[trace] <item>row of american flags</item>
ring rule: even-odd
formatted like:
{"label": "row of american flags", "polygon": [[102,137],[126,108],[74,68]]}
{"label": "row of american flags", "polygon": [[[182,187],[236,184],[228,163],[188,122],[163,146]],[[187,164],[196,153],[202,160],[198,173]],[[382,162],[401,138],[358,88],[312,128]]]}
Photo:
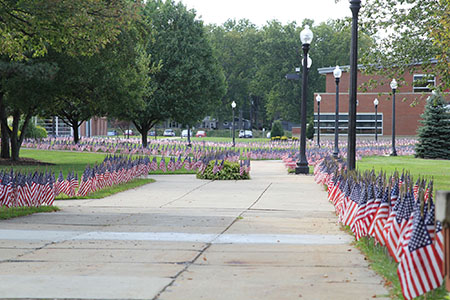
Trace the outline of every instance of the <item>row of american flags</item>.
{"label": "row of american flags", "polygon": [[350,228],[358,241],[363,237],[372,237],[375,243],[385,246],[392,257],[398,264],[397,272],[403,293],[404,299],[412,299],[439,287],[443,280],[444,243],[441,223],[435,220],[435,206],[433,200],[433,182],[422,179],[414,180],[406,171],[401,174],[397,172],[388,176],[384,173],[377,174],[373,171],[367,172],[347,172],[345,162],[336,160],[331,157],[327,157],[315,166],[314,175],[317,183],[326,185],[328,190],[328,200],[333,204],[340,223]]}
{"label": "row of american flags", "polygon": [[[10,172],[0,171],[0,206],[13,207],[52,205],[56,197],[64,194],[70,197],[79,196],[84,197],[101,189],[128,182],[138,177],[147,175],[152,171],[172,172],[183,168],[203,173],[210,162],[215,161],[213,172],[217,173],[222,169],[225,161],[238,162],[240,158],[238,152],[226,150],[212,153],[197,160],[191,156],[185,157],[180,156],[168,158],[168,163],[164,157],[156,157],[150,158],[149,156],[137,157],[121,155],[107,155],[103,162],[94,166],[87,166],[79,180],[75,172],[69,172],[65,179],[61,170],[57,178],[53,172],[37,172],[25,174],[11,170]],[[250,160],[241,160],[240,165],[240,174],[250,173]]]}
{"label": "row of american flags", "polygon": [[[73,144],[73,141],[69,138],[50,138],[39,140],[29,139],[25,140],[22,144],[24,148],[48,150],[65,150],[83,152],[100,152],[112,154],[133,155],[176,157],[180,155],[184,157],[191,156],[196,159],[200,159],[213,153],[225,150],[233,150],[230,146],[230,142],[192,141],[192,147],[186,147],[186,142],[182,140],[170,140],[166,139],[150,140],[148,146],[144,148],[141,145],[139,139],[123,139],[101,138],[85,138],[77,144]],[[274,141],[268,141],[266,142],[253,142],[237,143],[237,147],[234,150],[247,159],[281,159],[287,155],[298,156],[299,142],[295,141],[278,142]],[[390,154],[391,146],[386,140],[376,142],[369,140],[357,140],[357,149],[358,159],[363,156],[380,155]],[[330,141],[324,140],[321,144],[320,148],[312,142],[308,142],[307,147],[307,158],[310,163],[315,163],[318,158],[324,158],[335,145]],[[414,154],[414,146],[417,140],[403,138],[396,141],[398,155],[410,155]],[[346,144],[342,142],[340,149],[342,155],[346,157]]]}

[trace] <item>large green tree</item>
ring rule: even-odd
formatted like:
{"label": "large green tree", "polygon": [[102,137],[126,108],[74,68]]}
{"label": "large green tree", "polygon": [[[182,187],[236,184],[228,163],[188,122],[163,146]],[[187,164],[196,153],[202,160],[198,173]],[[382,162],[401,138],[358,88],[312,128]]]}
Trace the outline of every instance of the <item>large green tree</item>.
{"label": "large green tree", "polygon": [[[19,127],[20,124],[27,125],[32,115],[36,114],[53,105],[49,100],[50,84],[56,73],[57,66],[45,58],[41,59],[35,59],[46,55],[49,49],[72,56],[96,54],[109,43],[116,40],[121,30],[129,27],[130,21],[136,18],[136,9],[141,5],[140,1],[124,0],[103,1],[93,0],[79,1],[57,0],[52,1],[42,0],[31,1],[23,0],[6,0],[0,2],[0,36],[2,40],[0,47],[1,60],[0,65],[0,118],[2,141],[1,157],[6,158],[10,157],[14,160],[18,160],[20,147],[24,137],[23,132]],[[9,116],[13,116],[12,129],[7,125]]]}
{"label": "large green tree", "polygon": [[95,53],[112,41],[116,39],[123,27],[128,25],[129,21],[137,15],[137,7],[141,6],[141,1],[123,0],[112,0],[108,1],[90,0],[77,1],[67,0],[5,0],[0,2],[0,37],[2,41],[0,48],[0,53],[15,59],[26,59],[31,53],[34,57],[43,55],[51,48],[74,55]]}
{"label": "large green tree", "polygon": [[185,125],[192,125],[206,115],[222,96],[225,91],[223,76],[206,36],[204,27],[202,22],[196,19],[195,11],[187,10],[183,4],[172,1],[151,0],[147,2],[144,9],[144,19],[149,21],[154,32],[146,47],[146,52],[152,56],[152,60],[155,64],[159,63],[158,71],[151,74],[151,82],[152,94],[143,98],[144,102],[142,106],[130,107],[118,117],[132,121],[137,129],[141,134],[143,147],[147,147],[147,132],[158,122],[167,119],[171,119]]}
{"label": "large green tree", "polygon": [[252,93],[251,88],[251,81],[256,72],[256,57],[259,44],[261,40],[261,35],[256,26],[245,19],[239,21],[229,20],[221,26],[212,25],[208,26],[208,34],[223,71],[225,77],[227,88],[226,94],[222,97],[220,105],[217,106],[214,112],[215,117],[218,119],[220,128],[224,120],[229,120],[232,113],[231,103],[235,101],[237,105],[236,111],[244,111],[244,117],[249,117],[251,101],[254,100],[254,105],[259,101],[258,94]]}
{"label": "large green tree", "polygon": [[56,115],[73,128],[74,143],[78,143],[79,139],[78,129],[82,122],[86,121],[95,116],[105,116],[109,114],[114,115],[119,111],[127,110],[133,107],[142,106],[142,98],[149,95],[149,76],[150,56],[145,52],[140,35],[134,30],[122,32],[117,41],[111,43],[104,49],[92,56],[72,56],[62,53],[51,51],[46,58],[58,65],[59,70],[52,83],[53,90],[49,97],[53,97],[53,105],[47,109],[47,115]]}
{"label": "large green tree", "polygon": [[362,28],[377,39],[377,46],[364,53],[362,62],[368,67],[367,71],[375,72],[391,77],[395,76],[401,84],[402,78],[397,77],[406,71],[414,72],[417,68],[422,73],[427,73],[439,76],[442,80],[440,84],[442,89],[450,88],[450,38],[450,0],[392,0],[388,1],[380,0],[368,0],[363,4],[361,17],[362,23]]}
{"label": "large green tree", "polygon": [[[6,58],[0,61],[0,118],[2,145],[1,152],[1,158],[11,158],[18,161],[20,148],[25,136],[24,132],[32,116],[38,114],[45,105],[49,105],[50,101],[48,100],[49,88],[49,83],[54,77],[58,69],[56,64],[44,62],[37,60],[29,60],[25,62],[11,62]],[[8,116],[12,116],[12,123],[10,128],[8,121]]]}

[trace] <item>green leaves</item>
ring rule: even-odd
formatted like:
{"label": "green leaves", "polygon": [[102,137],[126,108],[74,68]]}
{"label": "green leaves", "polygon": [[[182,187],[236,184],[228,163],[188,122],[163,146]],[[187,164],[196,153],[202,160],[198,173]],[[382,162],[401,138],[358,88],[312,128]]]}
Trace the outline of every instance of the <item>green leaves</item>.
{"label": "green leaves", "polygon": [[14,59],[21,60],[31,57],[39,57],[45,55],[50,47],[71,55],[92,55],[105,47],[108,43],[115,41],[121,30],[129,25],[130,20],[137,18],[137,8],[141,5],[139,1],[119,0],[109,1],[87,0],[80,1],[62,0],[51,1],[43,0],[28,1],[24,0],[16,1],[1,1],[0,6],[0,37],[2,41],[0,48],[0,54],[4,54]]}

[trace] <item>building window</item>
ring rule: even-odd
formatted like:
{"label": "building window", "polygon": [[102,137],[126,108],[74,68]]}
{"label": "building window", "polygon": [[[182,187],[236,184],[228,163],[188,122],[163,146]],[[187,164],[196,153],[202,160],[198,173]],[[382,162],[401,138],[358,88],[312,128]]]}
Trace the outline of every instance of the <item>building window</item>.
{"label": "building window", "polygon": [[434,75],[420,74],[414,74],[413,77],[413,92],[416,93],[424,93],[431,92],[433,87],[435,87],[436,83],[436,78]]}
{"label": "building window", "polygon": [[[375,120],[375,113],[358,113],[356,121],[356,135],[375,135],[375,123],[376,123],[378,135],[383,135],[383,114],[378,112],[377,116],[377,120]],[[335,113],[320,113],[320,129],[321,135],[334,135],[335,125]],[[348,113],[339,113],[339,134],[344,135],[348,134]],[[317,112],[314,116],[314,124],[315,130],[317,133],[318,117]]]}

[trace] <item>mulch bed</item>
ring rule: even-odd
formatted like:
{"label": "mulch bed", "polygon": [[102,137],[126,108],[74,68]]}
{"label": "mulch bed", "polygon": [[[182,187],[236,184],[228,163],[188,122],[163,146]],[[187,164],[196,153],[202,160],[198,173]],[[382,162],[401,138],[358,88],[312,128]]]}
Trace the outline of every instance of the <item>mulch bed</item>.
{"label": "mulch bed", "polygon": [[19,161],[13,161],[9,159],[6,159],[0,158],[0,166],[46,166],[53,165],[55,164],[43,162],[30,158],[20,158]]}

